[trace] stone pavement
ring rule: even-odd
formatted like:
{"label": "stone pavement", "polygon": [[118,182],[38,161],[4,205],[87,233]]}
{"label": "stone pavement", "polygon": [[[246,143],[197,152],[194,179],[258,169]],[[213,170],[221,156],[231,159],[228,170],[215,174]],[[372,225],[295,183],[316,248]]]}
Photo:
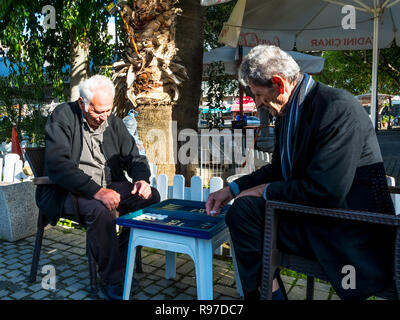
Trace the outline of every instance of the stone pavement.
{"label": "stone pavement", "polygon": [[[33,236],[14,242],[0,240],[0,300],[91,300],[89,293],[89,276],[87,260],[85,253],[85,232],[78,229],[69,229],[62,226],[46,227],[43,241],[41,257],[39,264],[37,281],[31,284],[27,281],[29,274],[35,237]],[[134,275],[138,282],[138,288],[132,291],[130,299],[141,300],[197,300],[194,264],[190,257],[184,254],[177,254],[176,264],[177,270],[175,280],[165,280],[165,257],[163,251],[144,247],[142,251],[143,265],[143,273]],[[215,256],[213,261],[214,271],[214,300],[241,300],[237,292],[232,261],[230,257]],[[305,280],[283,275],[283,279],[290,300],[304,300],[306,295]],[[339,299],[327,283],[315,283],[315,300],[335,300]],[[46,280],[48,273],[40,273],[45,265],[54,266],[56,274],[55,290],[42,288],[42,282],[49,284]],[[104,299],[99,289],[99,299]]]}

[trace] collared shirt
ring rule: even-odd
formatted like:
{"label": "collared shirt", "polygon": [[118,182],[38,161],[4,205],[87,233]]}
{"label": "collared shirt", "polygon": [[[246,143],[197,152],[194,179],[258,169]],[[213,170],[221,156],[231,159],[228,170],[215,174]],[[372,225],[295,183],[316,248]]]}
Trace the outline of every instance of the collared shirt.
{"label": "collared shirt", "polygon": [[84,117],[82,117],[82,129],[83,137],[82,152],[80,160],[79,167],[84,173],[92,177],[94,181],[104,188],[111,183],[111,174],[110,169],[107,165],[107,161],[103,153],[101,145],[103,141],[103,134],[108,125],[107,120],[102,123],[97,129],[92,129],[89,125]]}

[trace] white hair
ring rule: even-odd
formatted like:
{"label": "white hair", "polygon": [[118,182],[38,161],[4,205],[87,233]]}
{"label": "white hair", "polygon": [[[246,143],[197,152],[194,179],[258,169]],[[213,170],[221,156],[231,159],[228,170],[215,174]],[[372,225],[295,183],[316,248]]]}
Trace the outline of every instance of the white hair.
{"label": "white hair", "polygon": [[82,82],[79,86],[79,90],[80,96],[83,100],[85,105],[85,111],[88,112],[88,108],[89,104],[93,97],[94,92],[96,88],[100,88],[109,87],[112,91],[112,96],[114,99],[115,93],[115,88],[113,83],[110,79],[103,75],[95,75]]}
{"label": "white hair", "polygon": [[290,82],[295,82],[298,78],[300,72],[300,68],[294,59],[287,53],[279,48],[279,47],[267,45],[259,45],[250,50],[250,51],[245,57],[239,69],[239,80],[245,87],[251,84],[270,87],[272,86],[271,78],[275,75],[280,75]]}

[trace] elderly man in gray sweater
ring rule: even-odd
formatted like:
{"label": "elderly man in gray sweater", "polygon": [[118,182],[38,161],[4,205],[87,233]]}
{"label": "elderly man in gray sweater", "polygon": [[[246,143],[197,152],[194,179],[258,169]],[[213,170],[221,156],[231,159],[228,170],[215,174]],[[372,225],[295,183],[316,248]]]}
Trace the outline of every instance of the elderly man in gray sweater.
{"label": "elderly man in gray sweater", "polygon": [[[78,100],[57,106],[47,121],[45,129],[45,172],[55,185],[38,185],[36,197],[38,205],[49,223],[55,224],[61,215],[73,215],[74,204],[70,193],[77,195],[77,205],[80,213],[86,224],[90,248],[97,263],[100,276],[104,283],[103,290],[108,299],[121,299],[128,238],[129,234],[126,229],[117,237],[115,225],[116,217],[142,208],[161,200],[157,191],[149,185],[150,172],[146,157],[139,154],[135,141],[128,132],[121,119],[112,114],[113,102],[115,90],[112,82],[104,76],[96,75],[83,82],[80,86],[80,96]],[[127,181],[124,171],[132,178],[132,183]]]}

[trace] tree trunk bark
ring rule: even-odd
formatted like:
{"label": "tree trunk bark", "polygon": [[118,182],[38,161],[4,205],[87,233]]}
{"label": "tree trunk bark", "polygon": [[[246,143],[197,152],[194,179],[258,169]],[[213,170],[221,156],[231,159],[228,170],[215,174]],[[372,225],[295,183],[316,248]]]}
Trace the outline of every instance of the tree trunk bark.
{"label": "tree trunk bark", "polygon": [[71,60],[70,83],[70,101],[74,101],[78,99],[80,95],[79,92],[79,84],[84,80],[88,79],[89,61],[89,44],[84,41],[77,41],[76,36],[76,32],[75,27],[72,27],[70,34],[70,56]]}
{"label": "tree trunk bark", "polygon": [[173,104],[161,105],[149,105],[147,104],[138,106],[137,111],[138,134],[146,151],[146,155],[149,162],[157,165],[157,175],[162,174],[168,175],[169,179],[169,184],[172,185],[175,172],[175,160],[176,150],[174,150],[174,141],[176,141],[176,131],[173,126],[172,117]]}
{"label": "tree trunk bark", "polygon": [[[183,129],[189,128],[197,131],[199,106],[201,95],[201,86],[203,66],[203,42],[205,11],[204,7],[200,5],[200,1],[196,0],[182,0],[179,5],[183,11],[182,15],[178,16],[176,34],[176,45],[179,50],[178,55],[186,69],[189,79],[183,80],[183,85],[180,89],[181,95],[172,113],[172,119],[177,122],[177,131],[178,133]],[[185,176],[186,183],[190,183],[191,176],[195,175],[195,170],[196,164],[185,165],[178,162],[176,165],[176,172]],[[176,148],[178,150],[185,141],[180,142],[174,141],[178,144]]]}

